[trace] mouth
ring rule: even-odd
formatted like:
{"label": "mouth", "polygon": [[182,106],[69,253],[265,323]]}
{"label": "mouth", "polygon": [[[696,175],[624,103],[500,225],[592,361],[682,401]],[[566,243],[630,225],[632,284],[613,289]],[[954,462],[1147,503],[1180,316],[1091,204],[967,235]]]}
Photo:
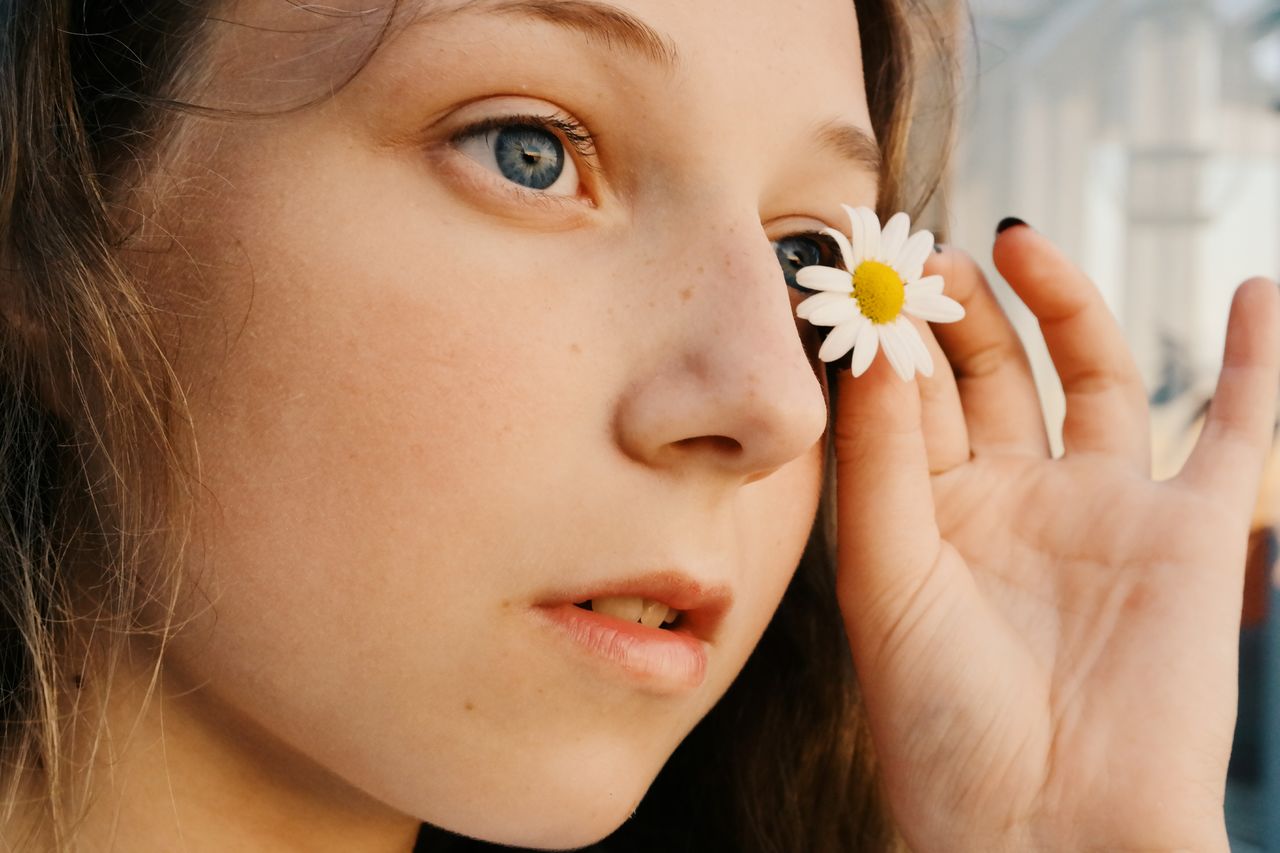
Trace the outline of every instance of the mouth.
{"label": "mouth", "polygon": [[577,653],[587,652],[594,663],[607,662],[609,673],[623,676],[629,683],[667,694],[697,688],[705,681],[709,645],[715,640],[733,598],[727,587],[709,587],[677,572],[666,571],[612,583],[596,584],[591,591],[567,591],[548,595],[532,609],[560,630],[560,634],[574,641]]}
{"label": "mouth", "polygon": [[707,643],[715,643],[725,616],[732,605],[732,592],[728,586],[702,583],[678,571],[665,570],[620,580],[593,584],[590,590],[568,591],[548,594],[538,602],[538,606],[552,608],[570,604],[577,608],[652,628],[687,634]]}

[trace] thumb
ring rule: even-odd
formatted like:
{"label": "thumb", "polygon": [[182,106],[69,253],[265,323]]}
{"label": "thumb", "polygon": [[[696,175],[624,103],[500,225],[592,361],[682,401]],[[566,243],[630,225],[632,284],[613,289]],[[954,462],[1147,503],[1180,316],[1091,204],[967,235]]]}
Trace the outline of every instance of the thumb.
{"label": "thumb", "polygon": [[938,565],[942,544],[937,523],[921,415],[921,404],[916,380],[904,382],[881,356],[857,379],[847,369],[839,372],[835,432],[837,527],[837,590],[851,642],[870,652],[899,619]]}

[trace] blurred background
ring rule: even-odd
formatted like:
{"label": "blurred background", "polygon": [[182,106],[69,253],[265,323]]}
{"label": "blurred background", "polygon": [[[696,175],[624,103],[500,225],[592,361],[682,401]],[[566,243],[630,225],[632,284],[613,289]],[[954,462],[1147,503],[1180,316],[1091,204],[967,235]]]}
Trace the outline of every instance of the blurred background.
{"label": "blurred background", "polygon": [[[1090,274],[1125,330],[1151,393],[1156,476],[1176,474],[1193,442],[1217,377],[1231,296],[1243,279],[1260,274],[1280,279],[1280,0],[969,0],[936,0],[963,67],[960,126],[951,167],[921,222],[984,262],[993,283],[1029,348],[1050,424],[1062,423],[1063,399],[1034,320],[989,263],[993,228],[1004,216],[1018,216],[1050,236]],[[1280,851],[1280,593],[1275,530],[1280,524],[1280,449],[1268,469],[1253,525],[1242,622],[1239,719],[1230,772],[1227,808],[1234,852]],[[923,153],[940,147],[928,124],[940,96],[925,94],[914,148]]]}

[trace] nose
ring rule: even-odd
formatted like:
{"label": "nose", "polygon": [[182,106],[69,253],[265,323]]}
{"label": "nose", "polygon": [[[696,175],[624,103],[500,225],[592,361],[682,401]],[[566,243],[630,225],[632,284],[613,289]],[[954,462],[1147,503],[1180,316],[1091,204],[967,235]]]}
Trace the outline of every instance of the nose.
{"label": "nose", "polygon": [[657,297],[650,303],[653,316],[635,317],[631,354],[634,372],[617,407],[616,438],[626,455],[651,467],[673,470],[710,469],[746,483],[761,479],[805,453],[821,438],[828,422],[821,363],[805,349],[781,266],[758,218],[670,227],[668,237],[644,242],[649,262],[628,265],[628,270],[669,270],[670,277],[634,283]]}

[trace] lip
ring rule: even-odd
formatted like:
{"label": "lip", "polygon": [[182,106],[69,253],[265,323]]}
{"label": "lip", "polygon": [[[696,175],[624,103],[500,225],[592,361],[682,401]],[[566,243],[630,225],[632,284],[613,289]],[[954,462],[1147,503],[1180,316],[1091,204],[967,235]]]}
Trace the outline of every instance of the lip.
{"label": "lip", "polygon": [[[614,672],[620,672],[632,683],[663,692],[679,692],[698,688],[705,681],[709,646],[714,641],[725,614],[731,605],[732,595],[728,587],[703,585],[676,571],[661,571],[620,581],[597,583],[590,589],[566,590],[548,595],[532,609],[598,660],[609,661]],[[613,596],[631,596],[656,600],[682,612],[672,628],[653,628],[575,606],[592,599]]]}

